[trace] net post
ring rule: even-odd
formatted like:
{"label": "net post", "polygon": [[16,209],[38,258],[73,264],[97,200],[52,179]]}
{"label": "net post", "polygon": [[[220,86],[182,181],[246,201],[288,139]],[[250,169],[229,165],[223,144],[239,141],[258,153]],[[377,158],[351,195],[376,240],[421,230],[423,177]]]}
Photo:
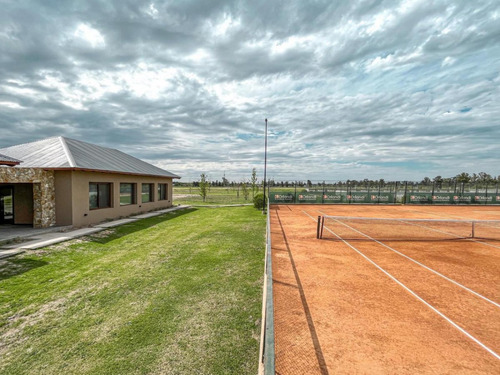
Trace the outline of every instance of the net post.
{"label": "net post", "polygon": [[472,231],[471,238],[474,238],[475,236],[475,221],[472,221]]}
{"label": "net post", "polygon": [[325,219],[323,215],[321,225],[320,238],[322,238],[323,233],[324,223]]}
{"label": "net post", "polygon": [[406,204],[408,200],[407,197],[408,183],[409,182],[405,181],[405,186],[404,193],[403,204]]}
{"label": "net post", "polygon": [[320,232],[321,220],[321,216],[318,216],[317,227],[317,239],[320,239]]}

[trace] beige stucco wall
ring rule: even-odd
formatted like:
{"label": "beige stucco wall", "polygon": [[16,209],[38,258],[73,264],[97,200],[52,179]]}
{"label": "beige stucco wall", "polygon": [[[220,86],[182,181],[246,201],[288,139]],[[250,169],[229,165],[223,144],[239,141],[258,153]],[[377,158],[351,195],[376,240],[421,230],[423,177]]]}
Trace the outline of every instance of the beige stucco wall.
{"label": "beige stucco wall", "polygon": [[33,224],[33,218],[34,214],[33,209],[33,184],[28,184],[21,183],[14,185],[14,224]]}
{"label": "beige stucco wall", "polygon": [[[86,226],[107,220],[114,219],[157,209],[172,207],[172,178],[154,177],[108,173],[91,172],[81,171],[71,171],[71,178],[72,202],[72,225],[76,227]],[[106,208],[89,210],[89,182],[101,182],[112,183],[112,192],[111,196],[112,204],[112,208]],[[120,206],[120,183],[136,183],[137,204],[124,206]],[[141,183],[154,184],[154,202],[142,203],[140,193],[142,188]],[[157,191],[158,183],[166,183],[168,186],[168,200],[158,201],[158,196]],[[56,171],[56,175],[60,172]]]}
{"label": "beige stucco wall", "polygon": [[56,221],[56,225],[63,226],[72,225],[73,219],[72,215],[73,211],[72,206],[72,171],[55,171],[55,185]]}
{"label": "beige stucco wall", "polygon": [[[32,223],[34,227],[46,227],[56,225],[72,225],[76,227],[86,226],[108,220],[172,206],[172,178],[155,177],[82,171],[45,170],[38,168],[12,168],[2,167],[0,171],[0,183],[15,183],[21,195],[15,197],[15,219],[17,224]],[[89,182],[103,182],[112,183],[112,208],[89,210]],[[137,204],[124,206],[120,206],[119,201],[120,182],[136,183]],[[141,203],[141,183],[154,184],[154,202]],[[157,188],[159,183],[166,183],[168,187],[168,200],[158,201]],[[21,184],[28,184],[33,199],[26,200],[23,207],[22,196],[26,197],[28,186],[20,188]]]}

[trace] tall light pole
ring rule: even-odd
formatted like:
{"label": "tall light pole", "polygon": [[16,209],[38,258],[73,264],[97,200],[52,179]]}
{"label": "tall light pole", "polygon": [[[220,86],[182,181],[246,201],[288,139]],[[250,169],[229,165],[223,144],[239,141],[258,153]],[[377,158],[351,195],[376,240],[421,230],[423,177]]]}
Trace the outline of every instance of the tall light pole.
{"label": "tall light pole", "polygon": [[266,208],[266,180],[267,160],[267,117],[265,120],[265,154],[264,173],[263,189],[264,197],[264,201],[263,205],[262,212],[264,215]]}

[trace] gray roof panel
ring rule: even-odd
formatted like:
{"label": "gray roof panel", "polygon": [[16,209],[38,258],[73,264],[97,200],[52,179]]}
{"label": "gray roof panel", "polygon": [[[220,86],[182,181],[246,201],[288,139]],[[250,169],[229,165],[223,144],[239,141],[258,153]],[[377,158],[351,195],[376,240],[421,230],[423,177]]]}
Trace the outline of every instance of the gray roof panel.
{"label": "gray roof panel", "polygon": [[0,162],[18,163],[22,162],[21,161],[17,159],[1,154],[0,155]]}
{"label": "gray roof panel", "polygon": [[165,177],[180,178],[179,176],[150,164],[118,150],[104,147],[64,137],[55,137],[51,138],[1,149],[0,152],[12,157],[24,160],[18,167],[61,168],[72,168],[135,174],[161,176]]}

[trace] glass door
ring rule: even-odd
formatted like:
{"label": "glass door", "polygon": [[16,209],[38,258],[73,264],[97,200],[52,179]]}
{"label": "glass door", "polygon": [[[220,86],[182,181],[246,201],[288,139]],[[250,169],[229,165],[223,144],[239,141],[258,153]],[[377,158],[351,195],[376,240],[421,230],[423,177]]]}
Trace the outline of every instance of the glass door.
{"label": "glass door", "polygon": [[13,190],[13,186],[0,186],[0,224],[5,223],[9,223],[14,224],[14,211]]}

